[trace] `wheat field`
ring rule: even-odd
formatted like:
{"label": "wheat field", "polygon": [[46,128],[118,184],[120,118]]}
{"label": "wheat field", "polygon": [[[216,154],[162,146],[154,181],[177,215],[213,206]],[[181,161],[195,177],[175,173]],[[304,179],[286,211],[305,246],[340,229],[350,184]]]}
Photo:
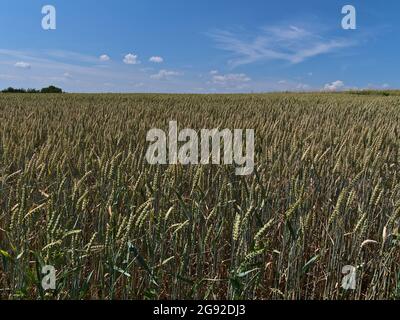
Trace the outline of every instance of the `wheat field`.
{"label": "wheat field", "polygon": [[[400,95],[337,93],[288,94],[227,95],[87,94],[35,95],[0,94],[0,299],[400,299]],[[146,134],[152,128],[166,129],[170,120],[176,120],[181,128],[255,129],[255,172],[248,176],[235,176],[233,165],[150,165],[144,160],[147,147]],[[53,265],[57,271],[57,286],[55,290],[43,291],[40,270],[43,265]],[[342,268],[347,265],[355,266],[357,284],[354,290],[344,290],[341,286],[343,277]]]}

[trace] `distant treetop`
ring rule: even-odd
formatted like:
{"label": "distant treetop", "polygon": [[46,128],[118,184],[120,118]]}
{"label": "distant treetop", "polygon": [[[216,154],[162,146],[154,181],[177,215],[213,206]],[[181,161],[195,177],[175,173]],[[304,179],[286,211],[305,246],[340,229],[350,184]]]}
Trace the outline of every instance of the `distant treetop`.
{"label": "distant treetop", "polygon": [[41,91],[41,93],[61,93],[63,92],[61,88],[58,88],[54,86],[50,86],[46,88],[42,88]]}

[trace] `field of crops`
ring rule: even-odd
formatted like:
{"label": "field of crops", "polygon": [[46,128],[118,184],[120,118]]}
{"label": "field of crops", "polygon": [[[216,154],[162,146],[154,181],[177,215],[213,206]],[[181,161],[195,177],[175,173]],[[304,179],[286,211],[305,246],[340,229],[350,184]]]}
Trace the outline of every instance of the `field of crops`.
{"label": "field of crops", "polygon": [[[74,95],[0,94],[0,299],[400,299],[400,95],[311,94],[219,95]],[[148,165],[144,157],[147,149],[146,134],[152,128],[167,128],[170,120],[176,120],[180,128],[255,129],[255,172],[248,176],[236,176],[234,165]],[[41,286],[41,268],[52,264],[57,270],[57,290],[45,291]],[[356,267],[356,290],[342,290],[342,268],[347,265]]]}

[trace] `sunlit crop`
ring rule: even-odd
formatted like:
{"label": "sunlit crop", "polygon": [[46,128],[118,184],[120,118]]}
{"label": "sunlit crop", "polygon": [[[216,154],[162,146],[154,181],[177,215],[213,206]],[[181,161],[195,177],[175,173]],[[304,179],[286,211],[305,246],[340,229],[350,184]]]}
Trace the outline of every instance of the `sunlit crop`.
{"label": "sunlit crop", "polygon": [[[0,299],[6,299],[259,299],[392,299],[400,297],[400,97],[395,95],[315,94],[223,95],[35,95],[1,94],[0,100]],[[173,119],[183,128],[255,129],[255,169],[251,176],[237,176],[233,165],[149,165],[146,161],[146,133],[153,128],[166,128]],[[42,265],[53,265],[57,271],[57,290],[44,292],[40,284]],[[357,285],[355,290],[342,290],[342,268],[348,264],[357,268]]]}

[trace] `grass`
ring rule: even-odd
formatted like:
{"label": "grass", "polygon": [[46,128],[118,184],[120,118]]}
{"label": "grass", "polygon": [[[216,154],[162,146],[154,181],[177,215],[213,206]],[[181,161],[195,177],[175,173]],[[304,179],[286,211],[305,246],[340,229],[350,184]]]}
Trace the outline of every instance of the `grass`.
{"label": "grass", "polygon": [[[399,299],[400,282],[400,96],[328,94],[311,94],[221,95],[54,95],[7,94],[0,97],[0,299]],[[179,128],[203,128],[256,129],[256,169],[254,175],[241,177],[235,175],[233,166],[216,165],[198,166],[149,166],[145,160],[147,130],[154,128],[167,129],[170,120],[178,121]],[[41,287],[41,268],[52,264],[57,270],[57,290],[44,292]],[[344,291],[341,287],[342,269],[346,264],[357,267],[357,290]]]}

